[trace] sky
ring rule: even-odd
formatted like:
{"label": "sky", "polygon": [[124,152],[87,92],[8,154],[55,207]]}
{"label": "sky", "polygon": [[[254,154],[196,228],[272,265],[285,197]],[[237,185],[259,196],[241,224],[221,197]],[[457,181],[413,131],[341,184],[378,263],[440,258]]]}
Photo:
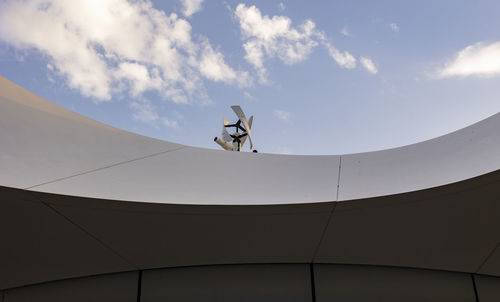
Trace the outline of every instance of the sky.
{"label": "sky", "polygon": [[22,1],[0,0],[0,74],[38,95],[85,116],[128,131],[191,146],[219,149],[212,139],[220,135],[223,117],[236,121],[230,105],[240,105],[248,117],[254,115],[252,134],[255,149],[262,153],[299,154],[345,154],[397,147],[437,137],[472,124],[500,111],[500,1],[399,1],[242,1],[173,0],[169,1],[121,0],[26,0]]}

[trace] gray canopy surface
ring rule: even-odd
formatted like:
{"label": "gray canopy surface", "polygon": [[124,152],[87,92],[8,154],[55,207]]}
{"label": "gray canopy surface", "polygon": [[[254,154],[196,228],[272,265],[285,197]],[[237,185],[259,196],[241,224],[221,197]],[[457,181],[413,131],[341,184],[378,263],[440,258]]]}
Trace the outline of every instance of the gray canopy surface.
{"label": "gray canopy surface", "polygon": [[[190,147],[142,136],[111,127],[72,112],[33,94],[0,76],[0,290],[48,281],[118,272],[172,267],[227,264],[313,263],[374,265],[439,270],[500,276],[500,113],[464,129],[427,141],[394,149],[346,155],[304,156],[229,152]],[[241,186],[230,183],[236,178]]]}

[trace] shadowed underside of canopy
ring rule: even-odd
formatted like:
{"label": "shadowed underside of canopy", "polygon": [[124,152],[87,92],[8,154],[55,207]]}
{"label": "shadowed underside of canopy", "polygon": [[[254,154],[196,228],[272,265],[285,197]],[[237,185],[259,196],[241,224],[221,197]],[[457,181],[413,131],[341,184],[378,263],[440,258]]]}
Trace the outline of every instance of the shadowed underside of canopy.
{"label": "shadowed underside of canopy", "polygon": [[[300,156],[229,152],[190,147],[142,136],[111,127],[69,111],[29,92],[0,76],[0,235],[2,239],[0,254],[0,290],[48,281],[120,272],[164,268],[235,264],[305,264],[309,263],[363,265],[436,270],[500,276],[500,113],[459,131],[427,141],[394,149],[346,155]],[[249,185],[244,194],[238,186],[227,186],[227,166],[238,166],[240,181]]]}

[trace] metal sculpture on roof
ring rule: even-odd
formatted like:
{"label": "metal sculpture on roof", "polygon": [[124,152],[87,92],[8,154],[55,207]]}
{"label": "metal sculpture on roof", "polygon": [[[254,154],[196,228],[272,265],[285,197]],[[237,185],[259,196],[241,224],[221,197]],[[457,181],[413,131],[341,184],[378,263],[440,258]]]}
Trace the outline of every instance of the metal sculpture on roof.
{"label": "metal sculpture on roof", "polygon": [[[251,134],[251,129],[253,121],[253,115],[247,120],[245,115],[243,111],[240,106],[235,105],[231,107],[238,118],[238,121],[232,124],[225,118],[223,120],[222,135],[221,133],[222,138],[216,137],[215,136],[214,141],[218,144],[224,149],[228,151],[236,151],[240,152],[248,137],[250,144],[250,149],[253,149],[253,144]],[[235,132],[231,133],[228,132],[227,128],[235,128]],[[256,153],[258,151],[254,150],[252,151]]]}

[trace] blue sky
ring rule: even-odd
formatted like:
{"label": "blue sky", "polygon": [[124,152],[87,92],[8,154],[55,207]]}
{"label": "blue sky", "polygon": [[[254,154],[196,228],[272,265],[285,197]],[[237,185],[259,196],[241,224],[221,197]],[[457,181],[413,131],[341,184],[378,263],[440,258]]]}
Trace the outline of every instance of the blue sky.
{"label": "blue sky", "polygon": [[197,0],[147,1],[108,0],[98,1],[4,1],[0,3],[0,74],[41,96],[78,113],[126,130],[178,143],[209,148],[219,148],[212,139],[220,134],[223,117],[235,119],[229,105],[240,104],[247,115],[255,115],[253,131],[255,149],[267,153],[316,154],[337,154],[378,150],[422,141],[459,129],[500,111],[500,1],[205,1]]}

